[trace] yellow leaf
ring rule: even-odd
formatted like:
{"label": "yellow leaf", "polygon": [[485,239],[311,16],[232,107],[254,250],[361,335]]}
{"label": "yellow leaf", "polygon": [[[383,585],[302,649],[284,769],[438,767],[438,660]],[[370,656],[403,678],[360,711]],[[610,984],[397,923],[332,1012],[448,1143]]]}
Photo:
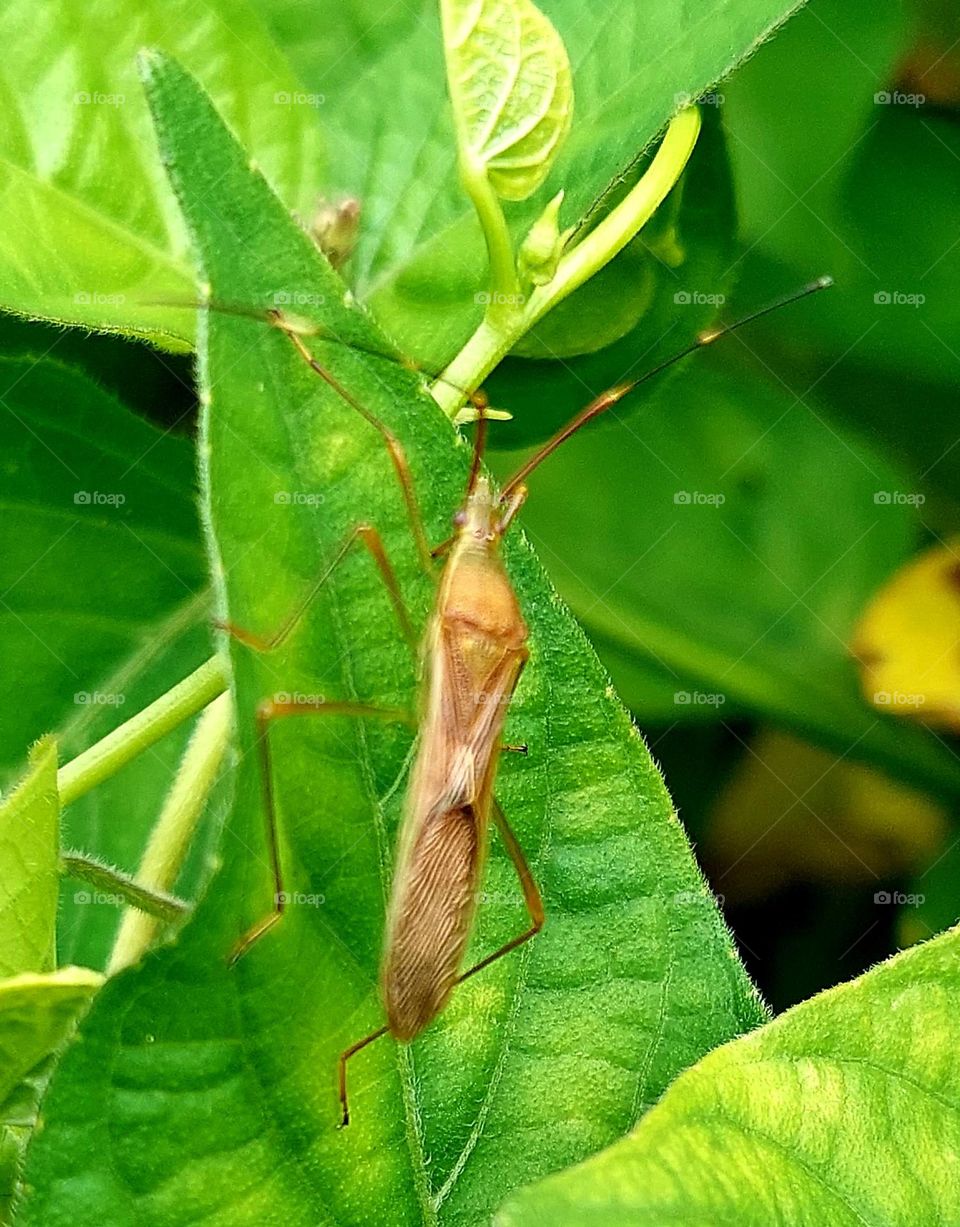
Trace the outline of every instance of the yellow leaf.
{"label": "yellow leaf", "polygon": [[945,812],[929,798],[863,765],[844,760],[783,733],[769,730],[761,732],[720,796],[711,815],[703,850],[716,891],[740,902],[763,898],[792,881],[873,882],[926,866],[939,849],[948,829]]}
{"label": "yellow leaf", "polygon": [[928,726],[953,732],[960,731],[960,539],[930,548],[900,568],[869,603],[856,628],[851,648],[860,666],[861,685],[867,701],[885,713],[918,721]]}

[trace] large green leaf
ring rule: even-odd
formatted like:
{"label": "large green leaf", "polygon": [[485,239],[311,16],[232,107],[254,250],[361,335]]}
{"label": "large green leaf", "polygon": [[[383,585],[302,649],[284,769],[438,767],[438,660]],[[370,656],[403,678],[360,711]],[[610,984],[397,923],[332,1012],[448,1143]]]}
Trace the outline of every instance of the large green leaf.
{"label": "large green leaf", "polygon": [[246,0],[217,0],[199,7],[190,0],[109,0],[86,8],[81,21],[71,0],[55,0],[38,8],[23,0],[12,0],[0,9],[0,40],[5,50],[0,78],[0,188],[5,216],[0,241],[0,306],[25,314],[103,329],[146,334],[168,346],[181,348],[192,339],[192,315],[155,305],[160,298],[189,299],[194,287],[185,231],[174,207],[150,134],[148,116],[136,75],[135,56],[142,45],[160,45],[181,56],[201,78],[290,206],[310,211],[319,182],[317,112]]}
{"label": "large green leaf", "polygon": [[55,934],[58,879],[59,841],[59,807],[57,791],[57,753],[55,741],[48,737],[31,748],[28,769],[24,777],[0,804],[0,976],[4,977],[26,972],[44,972],[52,970],[56,961]]}
{"label": "large green leaf", "polygon": [[[682,719],[694,708],[717,715],[740,706],[799,731],[841,754],[868,759],[935,793],[956,797],[960,784],[957,756],[935,736],[879,714],[864,702],[849,645],[857,618],[872,593],[911,551],[918,528],[916,510],[903,496],[908,486],[900,472],[856,436],[831,426],[800,387],[795,393],[752,367],[733,373],[718,349],[712,357],[700,356],[665,385],[619,408],[620,421],[589,431],[549,460],[534,477],[525,522],[552,567],[562,594],[617,659],[636,657],[645,662],[638,693],[630,693],[631,674],[623,672],[624,696],[641,714]],[[598,498],[582,473],[602,473],[605,489],[621,496]],[[660,697],[651,693],[649,670],[655,663],[661,675]],[[498,469],[511,467],[515,457],[497,457]],[[798,329],[802,308],[795,306],[791,323]],[[735,355],[740,343],[724,342]]]}
{"label": "large green leaf", "polygon": [[921,1227],[960,1222],[960,1183],[956,1165],[960,1140],[960,1083],[955,1056],[960,931],[953,930],[793,1009],[766,1027],[713,1053],[681,1077],[632,1135],[589,1162],[518,1195],[495,1218],[496,1227],[538,1227],[545,1223],[597,1227],[797,1227],[876,1224]]}
{"label": "large green leaf", "polygon": [[[325,588],[302,628],[269,660],[233,645],[242,759],[220,872],[178,943],[105,987],[45,1102],[45,1128],[33,1145],[22,1224],[231,1223],[482,1223],[507,1189],[594,1152],[629,1128],[678,1072],[720,1041],[756,1024],[762,1013],[692,858],[657,770],[588,647],[517,534],[505,555],[531,626],[532,660],[510,716],[508,736],[528,742],[531,756],[503,766],[498,793],[543,885],[549,921],[537,941],[464,986],[440,1020],[409,1049],[381,1040],[352,1067],[353,1124],[339,1133],[334,1067],[339,1050],[381,1021],[375,986],[384,898],[412,739],[403,727],[306,718],[274,729],[276,787],[291,908],[283,923],[231,971],[224,958],[240,931],[267,908],[270,893],[252,720],[257,701],[279,691],[348,696],[406,705],[413,701],[414,670],[368,557],[351,556]],[[424,616],[433,590],[418,570],[399,492],[377,435],[301,362],[283,335],[241,317],[212,315],[205,323],[203,363],[207,405],[202,441],[207,515],[225,612],[242,625],[265,631],[280,620],[359,518],[377,522],[414,612]],[[226,133],[191,80],[167,61],[150,61],[149,85],[166,158],[215,295],[254,306],[310,286],[327,328],[370,347],[377,335]],[[404,367],[319,340],[316,348],[337,374],[405,443],[431,537],[447,535],[470,455]],[[512,867],[494,843],[473,948],[488,951],[525,923]]]}
{"label": "large green leaf", "polygon": [[[365,0],[336,6],[313,24],[279,0],[265,8],[283,52],[243,0],[219,0],[199,11],[186,0],[164,5],[113,0],[77,23],[66,0],[45,7],[39,21],[20,0],[5,7],[0,28],[8,53],[0,85],[7,121],[0,139],[0,183],[5,188],[6,222],[0,256],[7,288],[1,304],[22,313],[145,335],[174,349],[192,338],[190,316],[155,304],[159,299],[187,297],[191,282],[184,236],[145,133],[145,113],[132,76],[133,55],[141,45],[159,45],[181,56],[206,85],[288,204],[309,217],[319,189],[357,193],[365,219],[354,269],[362,294],[372,293],[397,339],[424,361],[437,362],[462,340],[480,311],[472,296],[483,286],[484,258],[479,229],[455,178],[452,125],[445,93],[439,21],[434,0],[388,11]],[[544,6],[568,47],[574,67],[579,119],[550,180],[568,187],[564,216],[576,222],[620,179],[683,101],[696,97],[748,55],[796,6],[796,0],[716,0],[688,14],[666,0],[627,13],[610,1],[585,21],[573,0]],[[384,132],[381,82],[386,79],[405,100]],[[323,182],[318,156],[320,121],[337,158]],[[545,197],[512,213],[511,226],[519,236]],[[287,53],[301,71],[298,80],[287,66]],[[56,249],[42,240],[56,234]]]}
{"label": "large green leaf", "polygon": [[[19,771],[31,741],[56,728],[63,761],[83,750],[200,665],[210,651],[209,608],[194,493],[193,456],[188,441],[145,424],[78,371],[49,358],[0,358],[0,449],[4,458],[3,512],[0,518],[0,653],[11,674],[31,681],[0,710],[0,761],[7,779]],[[133,871],[171,780],[187,731],[178,730],[103,786],[70,806],[64,814],[63,843],[100,854],[110,862]],[[63,890],[59,944],[61,959],[101,967],[118,921],[117,910],[67,881]]]}

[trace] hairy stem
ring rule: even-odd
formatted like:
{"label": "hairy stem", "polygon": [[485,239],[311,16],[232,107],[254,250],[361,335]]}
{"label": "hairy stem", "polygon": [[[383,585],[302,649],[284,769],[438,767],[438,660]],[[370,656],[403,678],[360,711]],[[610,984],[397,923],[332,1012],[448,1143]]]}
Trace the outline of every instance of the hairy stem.
{"label": "hairy stem", "polygon": [[148,889],[124,872],[77,851],[68,851],[60,855],[62,873],[86,882],[100,892],[116,896],[116,901],[125,903],[165,922],[173,921],[190,911],[190,904],[165,892]]}

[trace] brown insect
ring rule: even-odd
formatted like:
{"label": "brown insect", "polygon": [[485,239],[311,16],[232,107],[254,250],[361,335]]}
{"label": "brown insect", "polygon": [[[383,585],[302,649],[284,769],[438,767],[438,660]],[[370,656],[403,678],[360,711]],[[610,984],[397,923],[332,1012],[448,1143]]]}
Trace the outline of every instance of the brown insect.
{"label": "brown insect", "polygon": [[[635,380],[615,386],[597,397],[535,453],[497,494],[481,470],[486,427],[481,398],[472,465],[463,504],[454,517],[454,537],[430,552],[401,443],[307,350],[299,327],[291,327],[277,310],[269,313],[270,321],[287,336],[307,363],[382,435],[400,481],[417,545],[426,569],[440,552],[447,555],[423,646],[422,710],[418,751],[409,786],[388,910],[380,983],[387,1023],[347,1048],[339,1058],[338,1081],[343,1126],[349,1122],[346,1074],[348,1060],[386,1032],[405,1043],[416,1037],[442,1010],[456,985],[532,938],[544,925],[544,904],[520,845],[493,794],[501,749],[526,750],[501,744],[506,712],[528,657],[526,624],[499,552],[501,539],[525,500],[527,476],[566,439],[646,381],[689,354],[765,314],[831,284],[826,277],[736,322],[700,336],[693,344]],[[459,971],[470,936],[492,817],[518,876],[531,923],[524,931],[464,972]],[[268,730],[274,720],[309,713],[408,719],[407,713],[358,703],[271,699],[259,704],[257,715],[268,841],[275,888],[274,909],[240,939],[230,958],[234,962],[282,918],[285,900],[277,836]],[[368,524],[358,525],[277,633],[266,639],[227,622],[220,625],[240,640],[262,652],[275,649],[286,639],[331,573],[357,540],[367,546],[385,583],[407,639],[414,642],[411,624],[392,568],[378,533]]]}

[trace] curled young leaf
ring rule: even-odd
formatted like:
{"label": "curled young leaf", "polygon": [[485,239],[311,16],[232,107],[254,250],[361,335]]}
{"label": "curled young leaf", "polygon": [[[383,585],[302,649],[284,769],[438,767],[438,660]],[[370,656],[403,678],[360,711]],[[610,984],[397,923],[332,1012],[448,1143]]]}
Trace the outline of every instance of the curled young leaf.
{"label": "curled young leaf", "polygon": [[485,173],[500,198],[517,202],[530,196],[546,176],[570,126],[573,107],[572,75],[563,41],[547,18],[528,0],[441,0],[445,57],[461,162],[468,174]]}

